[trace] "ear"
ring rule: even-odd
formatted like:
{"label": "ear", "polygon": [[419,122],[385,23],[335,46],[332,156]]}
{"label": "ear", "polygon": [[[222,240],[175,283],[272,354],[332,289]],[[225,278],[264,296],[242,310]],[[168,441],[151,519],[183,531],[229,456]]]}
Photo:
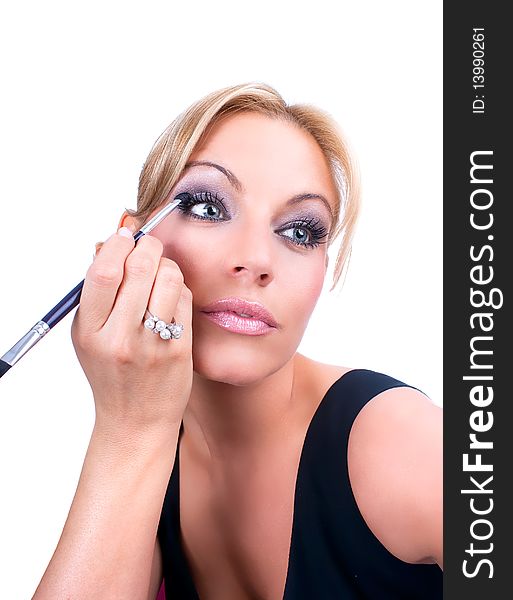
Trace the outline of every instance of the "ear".
{"label": "ear", "polygon": [[326,254],[325,266],[325,270],[327,270],[329,262],[329,256],[330,255]]}
{"label": "ear", "polygon": [[124,211],[119,221],[118,225],[118,229],[124,226],[129,228],[133,230],[134,231],[137,229],[138,225],[135,219],[125,211]]}

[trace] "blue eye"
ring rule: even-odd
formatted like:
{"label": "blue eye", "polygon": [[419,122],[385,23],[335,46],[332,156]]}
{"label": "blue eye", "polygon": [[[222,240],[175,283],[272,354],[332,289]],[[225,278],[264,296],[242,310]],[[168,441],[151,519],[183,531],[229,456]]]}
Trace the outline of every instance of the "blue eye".
{"label": "blue eye", "polygon": [[[226,209],[222,200],[217,194],[213,194],[210,192],[207,191],[195,194],[192,194],[187,192],[179,195],[183,198],[179,206],[177,208],[189,216],[203,220],[217,221],[224,220],[217,217],[218,214],[224,212],[226,213]],[[201,204],[205,205],[204,209],[199,210],[199,214],[193,211],[192,209]]]}
{"label": "blue eye", "polygon": [[299,220],[280,230],[282,232],[290,230],[294,232],[291,236],[285,235],[293,244],[309,248],[314,248],[323,243],[326,243],[326,238],[328,234],[328,229],[317,219],[311,218],[307,220]]}
{"label": "blue eye", "polygon": [[[222,217],[222,214],[228,214],[222,199],[215,193],[206,191],[193,194],[188,192],[181,193],[182,201],[177,208],[189,217],[197,219],[218,222],[228,220]],[[328,230],[319,219],[313,218],[307,219],[300,219],[281,228],[278,233],[293,231],[292,235],[284,235],[285,239],[296,246],[307,248],[314,248],[327,241]]]}

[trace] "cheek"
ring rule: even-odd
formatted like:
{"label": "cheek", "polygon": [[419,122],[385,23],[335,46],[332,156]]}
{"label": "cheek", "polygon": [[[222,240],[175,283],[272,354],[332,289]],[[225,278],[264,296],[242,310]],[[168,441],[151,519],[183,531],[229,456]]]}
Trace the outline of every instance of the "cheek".
{"label": "cheek", "polygon": [[206,274],[213,273],[215,264],[219,264],[219,246],[210,241],[208,236],[202,235],[202,231],[195,231],[191,228],[171,226],[164,227],[160,225],[151,233],[162,241],[164,247],[162,255],[176,262],[183,274],[185,285],[194,293],[197,281],[204,281]]}
{"label": "cheek", "polygon": [[281,304],[287,307],[287,313],[300,329],[306,328],[309,319],[316,305],[323,288],[325,274],[324,269],[324,256],[318,260],[314,260],[308,263],[304,260],[302,265],[297,265],[297,268],[290,268],[290,264],[281,278],[284,282],[279,286],[283,293],[283,298],[287,300]]}
{"label": "cheek", "polygon": [[[153,230],[152,234],[159,238],[164,246],[163,256],[175,260],[183,274],[185,285],[199,298],[203,297],[205,289],[210,289],[210,281],[218,290],[220,283],[233,265],[226,263],[226,250],[227,244],[221,231],[216,235],[208,235],[200,228],[182,227],[177,223],[162,223]],[[325,275],[325,253],[313,251],[311,256],[292,253],[286,248],[280,248],[279,244],[276,253],[272,258],[273,282],[277,295],[284,300],[277,303],[279,308],[288,307],[279,314],[284,322],[290,314],[290,320],[299,328],[305,327],[322,291]]]}

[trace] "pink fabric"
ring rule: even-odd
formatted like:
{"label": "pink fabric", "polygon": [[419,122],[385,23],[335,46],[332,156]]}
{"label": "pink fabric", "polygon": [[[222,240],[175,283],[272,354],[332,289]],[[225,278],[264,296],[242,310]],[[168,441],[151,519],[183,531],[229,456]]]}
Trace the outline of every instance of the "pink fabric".
{"label": "pink fabric", "polygon": [[156,600],[166,600],[165,590],[164,586],[164,582],[162,582],[162,584],[158,593]]}

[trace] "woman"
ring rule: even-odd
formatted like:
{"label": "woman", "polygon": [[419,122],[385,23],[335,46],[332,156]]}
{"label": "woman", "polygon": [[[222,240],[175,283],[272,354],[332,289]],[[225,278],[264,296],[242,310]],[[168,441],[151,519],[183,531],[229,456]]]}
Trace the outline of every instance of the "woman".
{"label": "woman", "polygon": [[[141,174],[137,211],[125,211],[118,232],[105,241],[88,271],[80,303],[72,328],[73,345],[95,396],[96,419],[78,488],[57,548],[34,598],[156,598],[164,576],[167,598],[233,599],[366,598],[429,598],[441,596],[442,538],[441,410],[419,391],[383,374],[319,363],[296,352],[323,285],[328,263],[327,247],[342,234],[335,270],[335,285],[347,261],[358,209],[357,189],[349,155],[335,124],[324,112],[309,106],[287,106],[275,90],[263,84],[246,84],[215,91],[180,115],[155,143]],[[136,246],[130,234],[178,194],[183,203]],[[167,335],[152,335],[164,327]]]}

